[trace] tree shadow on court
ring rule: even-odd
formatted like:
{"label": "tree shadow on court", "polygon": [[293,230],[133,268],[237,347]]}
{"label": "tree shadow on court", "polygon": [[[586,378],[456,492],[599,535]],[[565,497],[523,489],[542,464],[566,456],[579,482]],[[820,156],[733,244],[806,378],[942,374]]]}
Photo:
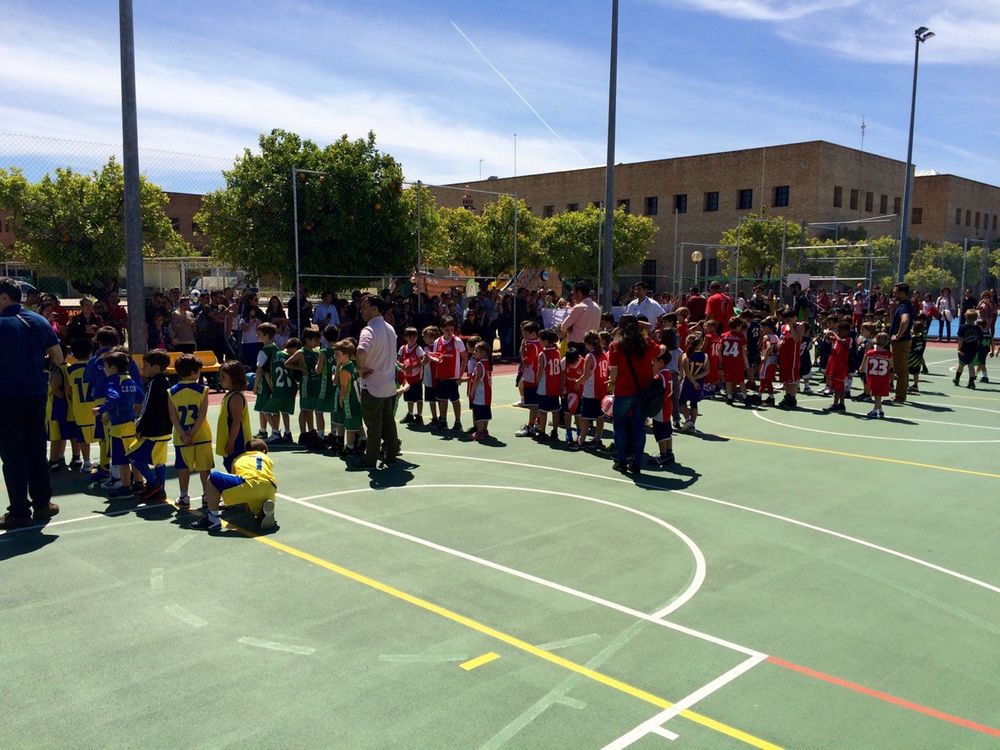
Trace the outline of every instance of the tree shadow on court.
{"label": "tree shadow on court", "polygon": [[50,544],[58,539],[58,535],[43,535],[44,525],[28,528],[11,533],[7,533],[0,537],[0,562],[19,556],[32,553]]}

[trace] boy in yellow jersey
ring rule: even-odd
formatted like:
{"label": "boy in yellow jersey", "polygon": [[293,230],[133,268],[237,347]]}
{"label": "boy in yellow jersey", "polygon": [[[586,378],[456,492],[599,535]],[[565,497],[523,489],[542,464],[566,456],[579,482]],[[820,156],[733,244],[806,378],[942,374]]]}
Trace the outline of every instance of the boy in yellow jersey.
{"label": "boy in yellow jersey", "polygon": [[216,454],[223,457],[223,466],[227,472],[232,472],[234,459],[246,451],[246,442],[252,438],[248,404],[244,393],[247,388],[247,378],[242,363],[235,361],[228,361],[221,366],[219,373],[220,387],[227,392],[222,402],[218,417],[216,433]]}
{"label": "boy in yellow jersey", "polygon": [[190,507],[189,491],[191,471],[199,472],[203,491],[203,506],[207,490],[209,473],[214,466],[211,429],[207,421],[208,401],[208,387],[198,382],[202,364],[193,354],[184,354],[178,358],[174,366],[180,381],[169,390],[169,401],[170,419],[174,428],[173,434],[180,493],[177,502],[178,507],[186,508]]}
{"label": "boy in yellow jersey", "polygon": [[220,500],[224,501],[227,508],[243,505],[257,518],[261,530],[269,530],[275,527],[274,501],[277,491],[276,479],[272,462],[268,455],[267,443],[256,438],[247,443],[247,451],[235,458],[232,473],[212,470],[206,490],[207,513],[189,527],[216,532],[221,531]]}
{"label": "boy in yellow jersey", "polygon": [[96,404],[87,400],[87,386],[83,377],[87,362],[93,350],[92,342],[84,337],[73,341],[70,348],[72,357],[67,366],[67,377],[66,392],[73,420],[79,430],[80,452],[82,463],[80,470],[84,473],[89,473],[94,469],[90,457],[91,443],[95,442],[95,418],[93,409]]}
{"label": "boy in yellow jersey", "polygon": [[68,365],[64,363],[50,367],[48,396],[46,408],[50,446],[49,470],[55,473],[66,468],[65,455],[67,441],[72,443],[73,458],[70,464],[71,469],[79,469],[82,464],[80,457],[80,434],[79,429],[73,420],[73,415],[69,400],[71,395],[69,390]]}
{"label": "boy in yellow jersey", "polygon": [[165,482],[166,478],[167,447],[171,437],[171,424],[168,393],[169,383],[165,372],[171,362],[168,353],[161,349],[143,354],[141,373],[146,386],[141,409],[135,428],[135,440],[128,449],[128,456],[131,466],[145,479],[146,485],[140,496],[140,501],[148,505],[166,502]]}

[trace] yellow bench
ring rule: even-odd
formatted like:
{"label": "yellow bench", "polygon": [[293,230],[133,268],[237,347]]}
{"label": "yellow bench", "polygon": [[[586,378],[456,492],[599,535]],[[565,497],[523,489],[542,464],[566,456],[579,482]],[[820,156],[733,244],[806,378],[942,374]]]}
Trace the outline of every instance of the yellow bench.
{"label": "yellow bench", "polygon": [[[177,360],[182,354],[181,352],[169,351],[167,353],[170,361],[165,374],[172,375],[176,374],[174,367],[174,365]],[[143,354],[138,354],[134,353],[130,355],[141,373],[143,361]]]}

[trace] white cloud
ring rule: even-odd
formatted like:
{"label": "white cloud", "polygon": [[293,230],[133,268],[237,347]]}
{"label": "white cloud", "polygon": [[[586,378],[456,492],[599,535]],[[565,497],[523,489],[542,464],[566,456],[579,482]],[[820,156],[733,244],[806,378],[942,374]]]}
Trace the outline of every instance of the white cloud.
{"label": "white cloud", "polygon": [[672,4],[678,4],[688,6],[698,10],[716,13],[734,18],[762,21],[787,21],[801,18],[833,9],[839,9],[855,5],[861,0],[815,0],[811,2],[804,2],[800,0],[673,0]]}

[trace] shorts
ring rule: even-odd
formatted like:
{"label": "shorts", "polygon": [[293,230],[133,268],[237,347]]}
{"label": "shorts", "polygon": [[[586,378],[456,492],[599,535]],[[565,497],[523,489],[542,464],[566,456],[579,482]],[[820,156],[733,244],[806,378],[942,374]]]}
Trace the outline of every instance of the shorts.
{"label": "shorts", "polygon": [[829,385],[832,392],[837,395],[843,395],[846,388],[846,375],[842,373],[831,373],[829,376]]}
{"label": "shorts", "polygon": [[724,367],[723,372],[725,384],[732,383],[738,385],[742,385],[745,379],[745,370],[740,362],[731,364],[727,362]]}
{"label": "shorts", "polygon": [[197,472],[211,470],[214,465],[214,458],[211,443],[199,443],[189,446],[185,445],[175,446],[175,468],[179,470],[188,470]]}
{"label": "shorts", "polygon": [[48,423],[48,438],[51,442],[62,440],[82,441],[83,435],[82,429],[73,422],[66,420],[50,419]]}
{"label": "shorts", "polygon": [[134,442],[135,434],[134,422],[129,422],[119,425],[112,425],[110,428],[110,457],[112,466],[123,466],[128,464],[127,449]]}
{"label": "shorts", "polygon": [[165,436],[158,438],[144,438],[132,441],[127,450],[129,463],[157,466],[165,466],[167,462],[167,447],[170,441],[170,436]]}
{"label": "shorts", "polygon": [[537,398],[539,411],[550,413],[558,412],[561,410],[560,397],[556,396],[538,395]]}
{"label": "shorts", "polygon": [[960,350],[958,356],[959,363],[964,366],[970,366],[976,364],[978,357],[978,349],[974,352],[967,352]]}
{"label": "shorts", "polygon": [[96,432],[96,424],[91,424],[89,425],[77,425],[77,429],[79,430],[80,434],[79,440],[84,443],[93,443],[97,441]]}
{"label": "shorts", "polygon": [[263,504],[267,500],[274,500],[276,493],[276,488],[272,483],[259,477],[246,478],[242,476],[214,470],[210,473],[210,482],[220,492],[223,503],[228,507],[244,504],[248,506],[251,512],[257,514],[261,513]]}
{"label": "shorts", "polygon": [[760,382],[766,384],[771,383],[775,380],[776,372],[776,363],[769,361],[763,364],[760,369],[759,376]]}
{"label": "shorts", "polygon": [[404,392],[403,397],[404,402],[409,403],[419,403],[422,399],[422,390],[419,382],[410,385],[410,389]]}
{"label": "shorts", "polygon": [[523,397],[522,401],[525,406],[537,406],[539,402],[539,397],[537,391],[537,386],[533,385],[525,385],[523,391]]}
{"label": "shorts", "polygon": [[291,415],[295,413],[295,399],[296,395],[294,391],[277,391],[272,393],[267,405],[266,413],[275,414],[279,413]]}
{"label": "shorts", "polygon": [[693,409],[703,396],[703,388],[701,382],[696,386],[692,385],[689,379],[685,379],[681,387],[680,394],[680,401],[688,403]]}
{"label": "shorts", "polygon": [[261,413],[274,413],[274,411],[270,409],[270,404],[269,403],[272,397],[272,391],[263,381],[259,391],[256,395],[254,406],[254,411]]}
{"label": "shorts", "polygon": [[455,402],[459,400],[458,380],[454,379],[445,379],[438,381],[436,388],[436,396],[438,401],[448,401]]}
{"label": "shorts", "polygon": [[424,401],[433,403],[437,401],[437,390],[436,386],[432,385],[427,385],[425,384],[423,388]]}
{"label": "shorts", "polygon": [[318,395],[308,396],[300,394],[299,405],[300,410],[305,411],[317,411],[319,404],[319,399]]}
{"label": "shorts", "polygon": [[888,397],[890,393],[890,382],[888,378],[879,378],[876,380],[869,379],[867,384],[868,386],[869,394],[874,397]]}
{"label": "shorts", "polygon": [[474,422],[487,421],[492,419],[491,407],[488,405],[482,405],[472,404],[471,409]]}
{"label": "shorts", "polygon": [[585,419],[590,420],[595,420],[603,416],[601,410],[600,399],[585,397],[581,399],[580,410],[580,416]]}
{"label": "shorts", "polygon": [[654,440],[659,441],[671,439],[672,435],[672,428],[670,420],[661,421],[654,419],[652,423]]}

